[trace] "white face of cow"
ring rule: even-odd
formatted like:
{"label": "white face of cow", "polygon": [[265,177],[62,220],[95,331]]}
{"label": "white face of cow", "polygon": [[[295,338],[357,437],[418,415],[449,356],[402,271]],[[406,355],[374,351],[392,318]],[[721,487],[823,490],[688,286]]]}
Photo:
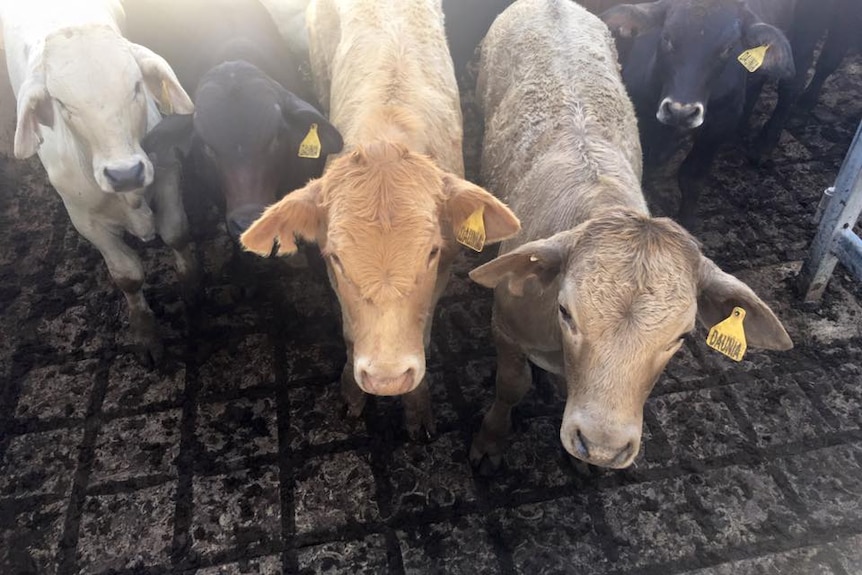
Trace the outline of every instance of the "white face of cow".
{"label": "white face of cow", "polygon": [[34,152],[39,143],[39,124],[60,129],[53,124],[60,119],[76,141],[80,152],[92,163],[93,177],[99,188],[108,193],[132,191],[148,186],[153,181],[153,165],[139,144],[148,128],[148,89],[162,98],[179,113],[190,113],[193,106],[165,61],[148,50],[130,43],[109,27],[90,26],[59,31],[46,39],[40,62],[32,70],[19,95],[19,108],[15,147],[16,157],[26,157]]}

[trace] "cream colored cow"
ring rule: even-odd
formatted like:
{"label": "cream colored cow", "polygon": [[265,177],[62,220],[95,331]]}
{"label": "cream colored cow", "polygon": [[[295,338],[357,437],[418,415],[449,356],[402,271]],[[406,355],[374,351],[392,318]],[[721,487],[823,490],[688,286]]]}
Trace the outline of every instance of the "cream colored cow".
{"label": "cream colored cow", "polygon": [[519,0],[497,19],[483,42],[477,91],[484,110],[486,126],[482,162],[483,179],[523,218],[523,234],[501,244],[500,257],[470,272],[476,282],[495,289],[493,331],[497,349],[497,397],[473,443],[470,456],[474,465],[496,468],[511,425],[510,412],[531,386],[529,361],[557,376],[566,389],[567,399],[560,435],[564,447],[572,455],[595,465],[619,468],[629,466],[639,451],[644,403],[659,375],[695,325],[696,316],[708,327],[729,316],[735,305],[746,309],[745,328],[750,346],[782,350],[792,347],[791,340],[768,306],[745,285],[701,254],[697,241],[673,220],[650,217],[641,190],[641,151],[634,112],[621,81],[613,41],[603,22],[569,0]]}
{"label": "cream colored cow", "polygon": [[311,2],[307,16],[312,65],[321,103],[330,110],[330,119],[344,137],[345,152],[330,162],[323,176],[269,208],[240,239],[250,251],[268,256],[277,237],[282,255],[295,251],[294,235],[317,242],[326,259],[330,280],[341,304],[348,359],[342,375],[342,392],[353,416],[362,412],[366,394],[404,395],[408,430],[411,436],[434,430],[429,393],[425,382],[425,350],[428,346],[433,310],[447,282],[451,263],[457,251],[456,232],[470,215],[477,214],[490,244],[512,235],[520,229],[516,216],[484,190],[463,179],[462,122],[457,88],[444,33],[440,0],[320,0]]}
{"label": "cream colored cow", "polygon": [[179,191],[177,167],[167,157],[158,160],[166,165],[157,171],[140,144],[148,130],[161,120],[156,100],[176,113],[192,113],[193,105],[165,61],[147,49],[124,40],[121,34],[123,12],[118,2],[107,0],[26,0],[3,0],[0,9],[9,77],[17,102],[17,119],[14,143],[14,156],[25,159],[37,152],[76,229],[102,253],[114,282],[123,290],[129,304],[131,329],[145,361],[158,360],[162,350],[153,315],[141,291],[144,275],[139,258],[122,240],[124,231],[147,241],[159,234],[175,252],[178,272],[188,282],[195,274],[195,263],[188,245],[187,223]]}

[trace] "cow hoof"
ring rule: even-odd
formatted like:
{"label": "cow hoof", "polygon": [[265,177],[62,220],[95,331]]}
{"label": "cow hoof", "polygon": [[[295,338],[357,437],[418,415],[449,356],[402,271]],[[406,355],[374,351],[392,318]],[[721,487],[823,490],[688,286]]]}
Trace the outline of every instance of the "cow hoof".
{"label": "cow hoof", "polygon": [[364,394],[363,396],[356,398],[345,399],[345,408],[344,410],[345,418],[349,420],[355,420],[359,418],[363,412],[366,401]]}
{"label": "cow hoof", "polygon": [[470,450],[469,459],[472,467],[477,471],[480,476],[486,477],[497,473],[502,465],[502,453],[497,450],[491,450],[487,445],[483,445],[484,442],[478,437],[474,437]]}
{"label": "cow hoof", "polygon": [[419,443],[428,443],[432,441],[436,435],[436,427],[433,422],[424,422],[417,424],[407,424],[407,432],[411,441]]}
{"label": "cow hoof", "polygon": [[144,367],[148,369],[152,369],[161,364],[164,358],[164,345],[157,339],[147,342],[143,342],[135,346],[135,355],[139,363]]}

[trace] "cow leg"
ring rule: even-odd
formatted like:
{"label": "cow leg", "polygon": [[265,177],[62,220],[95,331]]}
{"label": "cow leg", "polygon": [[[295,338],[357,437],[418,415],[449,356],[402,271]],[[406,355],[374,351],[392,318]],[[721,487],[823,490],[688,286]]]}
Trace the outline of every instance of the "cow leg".
{"label": "cow leg", "polygon": [[849,30],[842,29],[848,27],[844,26],[840,29],[831,29],[817,62],[815,72],[807,88],[799,99],[799,104],[802,109],[810,111],[816,106],[825,81],[837,70],[850,47],[852,40],[848,36]]}
{"label": "cow leg", "polygon": [[346,339],[345,341],[347,348],[347,360],[343,369],[341,379],[341,393],[346,405],[346,414],[348,418],[358,418],[361,414],[363,410],[367,399],[367,395],[358,385],[354,376],[353,364],[354,360],[353,355],[353,343]]}
{"label": "cow leg", "polygon": [[746,135],[749,130],[750,119],[752,115],[766,81],[766,76],[753,75],[746,81],[745,96],[741,116],[737,124],[740,135]]}
{"label": "cow leg", "polygon": [[414,441],[429,441],[436,433],[436,427],[431,406],[430,388],[427,382],[427,378],[423,378],[419,385],[412,391],[404,395],[402,400],[404,408],[406,428],[410,439]]}
{"label": "cow leg", "polygon": [[494,337],[497,353],[496,398],[490,409],[486,412],[480,431],[474,435],[469,457],[472,465],[484,474],[496,471],[502,463],[502,455],[507,437],[511,431],[511,410],[523,399],[532,384],[531,372],[526,356],[517,345],[494,329]]}
{"label": "cow leg", "polygon": [[109,272],[116,285],[122,290],[126,298],[129,309],[130,328],[138,359],[144,366],[151,367],[161,362],[164,352],[163,346],[158,334],[155,318],[142,292],[144,277],[143,267],[136,253],[123,242],[121,231],[112,229],[100,222],[87,212],[70,209],[67,204],[67,210],[73,224],[78,231],[99,250],[105,261]]}
{"label": "cow leg", "polygon": [[200,285],[200,270],[190,239],[188,219],[184,208],[180,184],[181,166],[178,161],[170,164],[156,166],[155,178],[151,188],[155,196],[156,209],[154,214],[156,229],[160,236],[173,252],[178,277],[184,297],[188,301],[195,301]]}

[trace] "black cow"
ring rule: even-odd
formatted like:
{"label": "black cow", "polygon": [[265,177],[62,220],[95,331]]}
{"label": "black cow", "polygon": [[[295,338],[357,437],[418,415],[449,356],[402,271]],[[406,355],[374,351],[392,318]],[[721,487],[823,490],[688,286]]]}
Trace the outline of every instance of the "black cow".
{"label": "black cow", "polygon": [[[220,181],[228,230],[236,239],[268,205],[273,203],[285,192],[304,186],[308,179],[321,174],[327,154],[339,152],[343,144],[340,134],[309,101],[313,100],[298,71],[299,57],[291,53],[266,8],[257,0],[125,0],[127,37],[162,55],[171,65],[186,90],[193,95],[196,110],[193,117],[169,117],[149,135],[145,144],[160,162],[175,149],[188,150],[205,165],[212,166]],[[320,143],[319,158],[298,157],[300,144],[314,126]]]}
{"label": "black cow", "polygon": [[[619,5],[604,12],[600,15],[617,37],[631,40],[632,46],[624,63],[624,80],[638,112],[647,160],[663,157],[660,147],[676,139],[674,132],[696,130],[693,147],[681,165],[678,176],[681,195],[679,220],[688,227],[693,227],[696,217],[697,201],[705,178],[720,146],[732,136],[750,111],[767,75],[785,78],[794,76],[794,66],[790,44],[776,24],[786,26],[792,17],[794,0],[659,0],[651,3]],[[748,72],[737,59],[744,51],[761,46],[769,46],[761,64],[755,73]]]}
{"label": "black cow", "polygon": [[[794,104],[798,102],[800,109],[811,110],[816,104],[825,81],[838,67],[846,54],[852,47],[862,46],[860,35],[862,28],[862,0],[799,0],[791,33],[791,43],[798,73],[792,78],[779,82],[778,99],[775,110],[755,141],[751,153],[752,159],[758,162],[768,159],[778,143],[782,131],[792,112]],[[814,53],[818,43],[828,31],[811,80],[806,89],[807,73],[814,59]]]}

